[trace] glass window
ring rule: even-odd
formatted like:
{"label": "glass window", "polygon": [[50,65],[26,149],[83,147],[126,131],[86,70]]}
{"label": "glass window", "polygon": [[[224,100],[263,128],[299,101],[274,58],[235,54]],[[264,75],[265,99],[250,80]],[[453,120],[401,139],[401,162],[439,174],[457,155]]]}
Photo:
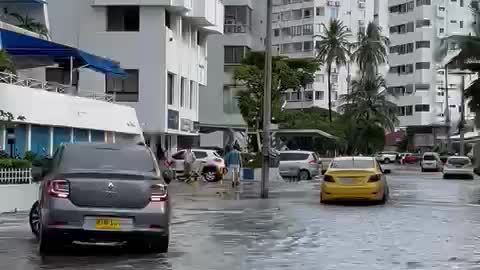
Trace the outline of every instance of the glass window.
{"label": "glass window", "polygon": [[274,29],[274,36],[276,37],[280,36],[280,29],[276,28],[278,29]]}
{"label": "glass window", "polygon": [[324,82],[324,74],[316,74],[315,76],[315,80],[322,83]]}
{"label": "glass window", "polygon": [[44,157],[49,155],[49,150],[50,138],[49,127],[45,126],[33,125],[31,127],[31,151],[36,154],[40,157]]}
{"label": "glass window", "polygon": [[283,161],[288,161],[303,160],[307,160],[309,156],[309,154],[305,153],[281,153],[280,156],[280,160]]}
{"label": "glass window", "polygon": [[117,32],[125,31],[138,32],[140,25],[140,11],[139,6],[107,6],[107,31],[119,31]]}
{"label": "glass window", "polygon": [[457,165],[464,166],[470,164],[471,162],[469,158],[457,157],[450,157],[452,158],[448,158],[447,163],[453,165]]}
{"label": "glass window", "polygon": [[189,104],[188,104],[190,109],[193,109],[194,101],[194,95],[197,85],[193,80],[190,81],[190,85],[189,92],[190,90],[189,97]]}
{"label": "glass window", "polygon": [[291,35],[295,36],[299,36],[302,35],[302,29],[303,31],[302,25],[298,25],[300,26],[292,26],[291,31]]}
{"label": "glass window", "polygon": [[417,7],[425,5],[431,5],[431,0],[416,0],[416,5]]}
{"label": "glass window", "polygon": [[54,146],[54,152],[55,152],[59,145],[63,143],[70,143],[71,141],[71,128],[69,128],[55,127],[54,130],[53,142]]}
{"label": "glass window", "polygon": [[184,107],[185,103],[185,96],[187,80],[186,78],[182,77],[181,80],[180,97],[180,106],[183,107]]}
{"label": "glass window", "polygon": [[175,91],[175,75],[171,73],[168,73],[167,78],[167,101],[168,105],[173,105],[174,103],[175,97],[174,99]]}
{"label": "glass window", "polygon": [[430,48],[430,41],[428,40],[424,41],[417,41],[416,43],[416,47],[417,49],[422,48]]}
{"label": "glass window", "polygon": [[313,49],[313,41],[305,41],[304,44],[304,51],[312,51]]}
{"label": "glass window", "polygon": [[296,10],[292,10],[292,20],[298,20],[302,19],[302,10],[300,9]]}
{"label": "glass window", "polygon": [[[305,24],[307,25],[303,25],[303,35],[309,35],[313,34],[313,24]],[[313,41],[312,42],[313,44]]]}
{"label": "glass window", "polygon": [[105,142],[105,132],[103,131],[95,130],[91,130],[91,141],[94,142]]}
{"label": "glass window", "polygon": [[106,94],[114,94],[115,98],[115,101],[122,102],[138,102],[139,98],[139,71],[136,69],[125,70],[128,75],[126,78],[117,77],[110,74],[106,74]]}
{"label": "glass window", "polygon": [[430,106],[429,104],[418,104],[416,105],[415,106],[415,111],[418,112],[429,112]]}
{"label": "glass window", "polygon": [[207,157],[208,156],[206,152],[202,151],[192,151],[197,159],[203,159]]}
{"label": "glass window", "polygon": [[334,7],[336,8],[330,8],[330,18],[333,19],[337,19],[338,17],[338,8]]}
{"label": "glass window", "polygon": [[336,169],[363,169],[374,168],[375,166],[374,160],[363,160],[353,159],[350,159],[346,160],[333,160],[330,167]]}
{"label": "glass window", "polygon": [[315,94],[315,100],[323,100],[324,98],[324,91],[316,91]]}
{"label": "glass window", "polygon": [[406,115],[409,116],[413,115],[413,107],[414,106],[410,105],[405,107]]}
{"label": "glass window", "polygon": [[417,62],[416,65],[416,70],[423,69],[430,69],[430,62]]}
{"label": "glass window", "polygon": [[321,6],[322,7],[317,7],[316,10],[316,16],[325,16],[325,7]]}
{"label": "glass window", "polygon": [[[60,68],[55,68],[57,67],[53,68],[47,68],[45,69],[46,75],[46,81],[50,82],[54,82],[65,85],[70,85],[70,71],[66,69]],[[78,70],[73,71],[72,85],[74,86],[78,86],[79,74]]]}
{"label": "glass window", "polygon": [[87,142],[89,141],[88,130],[84,129],[74,129],[74,142]]}
{"label": "glass window", "polygon": [[243,46],[224,46],[224,59],[226,64],[240,64],[247,50],[247,47]]}
{"label": "glass window", "polygon": [[422,20],[417,20],[416,23],[416,28],[426,27],[431,25],[431,23],[429,19],[420,19]]}

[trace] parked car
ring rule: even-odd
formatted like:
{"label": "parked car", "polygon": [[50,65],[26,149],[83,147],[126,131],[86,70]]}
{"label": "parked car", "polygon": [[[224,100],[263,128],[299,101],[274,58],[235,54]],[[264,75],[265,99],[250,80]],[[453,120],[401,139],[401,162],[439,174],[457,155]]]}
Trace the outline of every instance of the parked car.
{"label": "parked car", "polygon": [[473,179],[474,177],[474,170],[473,165],[469,157],[465,156],[452,156],[447,159],[447,160],[444,166],[443,171],[443,179],[447,179],[452,176],[464,176],[470,178],[468,179]]}
{"label": "parked car", "polygon": [[419,159],[418,155],[410,153],[406,153],[403,157],[401,161],[402,164],[414,164],[418,162],[419,160]]}
{"label": "parked car", "polygon": [[300,180],[308,180],[313,178],[321,173],[322,165],[322,161],[314,152],[306,151],[280,151],[280,158],[279,169],[281,177],[296,177]]}
{"label": "parked car", "polygon": [[384,152],[380,152],[375,155],[375,157],[378,162],[387,164],[389,163],[396,162],[399,158],[399,154],[398,152],[390,151],[386,151]]}
{"label": "parked car", "polygon": [[425,152],[423,155],[421,163],[421,170],[422,172],[429,171],[441,171],[443,166],[443,162],[442,162],[438,153],[432,152]]}
{"label": "parked car", "polygon": [[167,252],[169,243],[170,201],[167,186],[169,181],[163,179],[155,157],[148,147],[139,145],[101,144],[67,144],[59,147],[54,155],[40,171],[34,174],[34,178],[40,182],[39,193],[39,201],[33,205],[30,215],[30,225],[33,233],[38,236],[40,253],[49,253],[75,241],[86,242],[125,242],[138,248],[156,252]]}
{"label": "parked car", "polygon": [[[192,149],[193,154],[196,160],[195,161],[192,169],[202,175],[206,181],[211,182],[220,181],[224,176],[226,172],[226,168],[224,159],[214,150],[208,149]],[[172,167],[175,171],[177,176],[183,176],[184,172],[184,164],[185,150],[180,150],[172,156]]]}

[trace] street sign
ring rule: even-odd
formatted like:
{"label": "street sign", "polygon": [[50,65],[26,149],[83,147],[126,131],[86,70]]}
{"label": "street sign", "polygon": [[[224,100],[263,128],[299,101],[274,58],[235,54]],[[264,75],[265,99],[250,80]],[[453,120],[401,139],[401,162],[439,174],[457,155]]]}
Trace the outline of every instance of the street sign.
{"label": "street sign", "polygon": [[15,144],[16,139],[15,130],[14,128],[7,128],[7,144]]}

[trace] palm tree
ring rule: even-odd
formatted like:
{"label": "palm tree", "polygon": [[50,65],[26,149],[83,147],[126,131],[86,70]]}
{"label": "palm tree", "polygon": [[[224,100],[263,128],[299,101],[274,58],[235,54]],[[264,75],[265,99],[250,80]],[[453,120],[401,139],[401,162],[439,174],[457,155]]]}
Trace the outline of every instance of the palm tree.
{"label": "palm tree", "polygon": [[[27,30],[37,33],[48,38],[48,30],[46,26],[38,22],[36,22],[34,18],[30,17],[27,15],[24,17],[20,15],[17,13],[8,13],[8,15],[16,19],[17,21],[16,27],[17,26]],[[4,11],[7,12],[9,11]]]}
{"label": "palm tree", "polygon": [[359,124],[364,124],[368,125],[373,124],[389,130],[394,130],[395,125],[398,123],[397,113],[398,113],[396,104],[388,100],[388,94],[385,88],[385,81],[381,76],[377,75],[374,79],[370,76],[361,78],[361,79],[352,81],[352,92],[340,97],[342,104],[339,109],[346,117]]}
{"label": "palm tree", "polygon": [[12,60],[8,54],[5,50],[0,50],[0,72],[16,73],[15,72],[15,66]]}
{"label": "palm tree", "polygon": [[347,27],[339,20],[330,20],[328,27],[323,23],[322,26],[324,30],[324,34],[320,36],[321,38],[317,45],[318,54],[317,57],[320,62],[326,64],[327,68],[327,78],[329,102],[329,120],[332,124],[332,90],[331,81],[332,65],[335,64],[337,68],[344,65],[349,61],[351,44],[348,40],[351,34]]}
{"label": "palm tree", "polygon": [[356,62],[360,70],[360,74],[362,77],[367,76],[372,76],[373,80],[378,73],[378,67],[386,63],[387,61],[387,48],[390,42],[388,38],[382,34],[381,29],[376,23],[370,22],[368,25],[365,33],[359,31],[358,40],[354,45],[355,50],[352,55],[352,59]]}

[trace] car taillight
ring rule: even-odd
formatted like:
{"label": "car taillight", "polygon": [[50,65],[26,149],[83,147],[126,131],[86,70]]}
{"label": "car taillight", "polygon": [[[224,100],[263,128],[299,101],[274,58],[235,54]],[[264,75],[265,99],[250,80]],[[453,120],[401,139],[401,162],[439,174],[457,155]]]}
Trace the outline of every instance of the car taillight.
{"label": "car taillight", "polygon": [[310,159],[309,164],[313,165],[318,164],[315,160],[311,160]]}
{"label": "car taillight", "polygon": [[70,194],[70,183],[66,180],[50,180],[47,185],[47,192],[50,196],[58,198],[68,198]]}
{"label": "car taillight", "polygon": [[153,185],[151,188],[151,192],[150,201],[153,202],[163,202],[168,200],[168,198],[167,187],[164,185],[158,184],[160,185]]}
{"label": "car taillight", "polygon": [[373,175],[369,178],[368,182],[377,182],[381,180],[381,175]]}
{"label": "car taillight", "polygon": [[325,175],[323,180],[326,182],[333,182],[331,183],[335,182],[333,177],[329,175]]}

